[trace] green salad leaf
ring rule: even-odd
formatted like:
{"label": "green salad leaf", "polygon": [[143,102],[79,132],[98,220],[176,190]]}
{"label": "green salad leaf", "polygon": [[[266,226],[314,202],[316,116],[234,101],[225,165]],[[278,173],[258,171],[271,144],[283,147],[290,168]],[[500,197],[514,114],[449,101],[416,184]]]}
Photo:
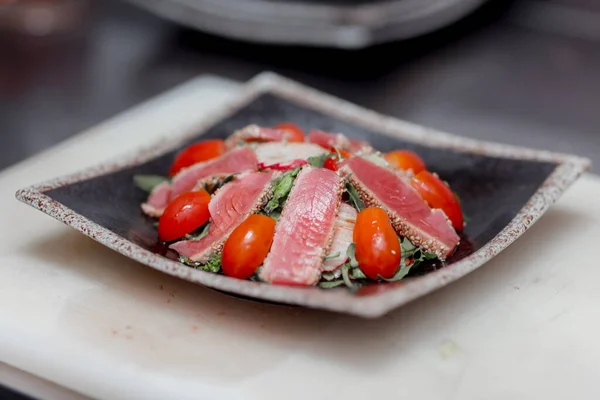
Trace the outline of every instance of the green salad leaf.
{"label": "green salad leaf", "polygon": [[351,205],[353,205],[359,212],[365,209],[365,205],[363,201],[361,200],[357,190],[356,189],[350,182],[349,180],[346,180],[346,185],[345,183],[347,193],[348,193],[350,199]]}
{"label": "green salad leaf", "polygon": [[204,187],[207,192],[212,195],[213,194],[219,189],[228,183],[235,179],[235,174],[233,174],[221,179],[216,179],[209,183],[208,182],[204,184]]}
{"label": "green salad leaf", "polygon": [[213,254],[206,263],[200,266],[199,269],[209,272],[217,273],[221,271],[221,254]]}
{"label": "green salad leaf", "polygon": [[391,278],[386,279],[380,276],[378,276],[380,280],[382,280],[388,282],[394,282],[402,280],[410,271],[411,269],[416,263],[414,263],[409,266],[403,267],[399,269],[395,275]]}
{"label": "green salad leaf", "polygon": [[323,168],[324,164],[326,160],[329,156],[329,153],[323,153],[323,154],[316,156],[308,157],[307,160],[311,166],[319,168]]}
{"label": "green salad leaf", "polygon": [[322,275],[322,279],[326,280],[327,281],[332,281],[337,279],[339,277],[333,272],[324,272]]}
{"label": "green salad leaf", "polygon": [[206,263],[201,263],[192,261],[187,257],[179,254],[179,261],[191,267],[202,270],[207,272],[218,273],[221,271],[221,254],[212,254]]}
{"label": "green salad leaf", "polygon": [[208,235],[208,234],[210,227],[210,222],[207,222],[201,230],[197,231],[194,232],[185,236],[185,239],[190,240],[199,240]]}
{"label": "green salad leaf", "polygon": [[351,267],[355,268],[359,267],[359,264],[355,257],[356,245],[355,243],[351,243],[348,248],[346,254],[348,258],[348,262],[351,266]]}
{"label": "green salad leaf", "polygon": [[295,179],[299,172],[301,168],[297,166],[297,168],[290,172],[285,173],[279,178],[275,184],[274,189],[273,196],[264,208],[265,215],[271,216],[272,213],[283,205],[293,186]]}
{"label": "green salad leaf", "polygon": [[152,192],[155,187],[164,182],[168,182],[170,180],[166,177],[157,175],[135,175],[133,178],[135,185],[140,189],[148,193]]}
{"label": "green salad leaf", "polygon": [[319,287],[325,289],[329,289],[344,285],[345,284],[344,280],[340,279],[341,280],[331,281],[322,281],[319,283]]}

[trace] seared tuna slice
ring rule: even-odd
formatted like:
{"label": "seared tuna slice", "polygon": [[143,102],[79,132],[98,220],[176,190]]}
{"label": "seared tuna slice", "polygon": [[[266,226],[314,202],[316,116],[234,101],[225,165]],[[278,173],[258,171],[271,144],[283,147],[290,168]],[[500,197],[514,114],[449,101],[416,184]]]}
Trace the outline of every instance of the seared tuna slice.
{"label": "seared tuna slice", "polygon": [[171,200],[180,194],[193,189],[198,186],[198,183],[207,180],[212,180],[219,177],[224,177],[238,173],[256,171],[258,166],[256,155],[252,149],[244,147],[227,152],[221,156],[211,160],[193,165],[180,171],[173,179],[171,186]]}
{"label": "seared tuna slice", "polygon": [[308,142],[316,144],[324,148],[329,149],[334,148],[349,149],[351,145],[350,140],[344,135],[340,133],[331,133],[319,130],[312,130],[309,134],[307,138]]}
{"label": "seared tuna slice", "polygon": [[232,148],[243,142],[272,142],[287,141],[292,135],[286,130],[263,127],[256,125],[249,125],[236,131],[226,139],[225,143],[227,148]]}
{"label": "seared tuna slice", "polygon": [[144,213],[152,217],[160,217],[164,211],[169,202],[170,197],[171,193],[171,189],[169,183],[165,181],[155,187],[149,195],[146,202],[141,205],[141,207]]}
{"label": "seared tuna slice", "polygon": [[217,191],[209,203],[210,225],[208,235],[198,240],[186,240],[175,243],[170,246],[173,250],[195,262],[205,262],[213,252],[220,252],[224,243],[234,229],[250,215],[258,211],[271,194],[271,181],[277,172],[253,172],[245,175],[225,185]]}
{"label": "seared tuna slice", "polygon": [[338,149],[343,149],[355,153],[369,153],[373,152],[373,149],[367,142],[355,139],[351,139],[340,133],[332,133],[319,130],[312,130],[309,134],[307,140],[308,142],[316,144],[327,149],[337,148]]}
{"label": "seared tuna slice", "polygon": [[[347,261],[347,250],[353,241],[353,234],[357,216],[357,212],[355,208],[345,203],[342,203],[339,210],[338,216],[335,222],[333,240],[328,255],[332,258],[328,258],[324,263],[324,271],[333,271],[342,265]],[[336,257],[332,256],[338,254]]]}
{"label": "seared tuna slice", "polygon": [[271,249],[259,273],[259,277],[264,281],[276,284],[289,285],[314,285],[319,281],[323,267],[323,258],[328,254],[334,233],[335,223],[341,201],[341,195],[343,191],[343,180],[335,173],[327,169],[310,167],[304,167],[297,177],[294,184],[275,230],[275,235]]}
{"label": "seared tuna slice", "polygon": [[406,237],[415,245],[437,255],[440,260],[445,260],[452,252],[458,244],[460,240],[442,210],[436,209],[432,210],[412,187],[391,170],[380,166],[360,157],[354,157],[344,162],[340,170],[341,175],[348,177],[351,183],[357,190],[361,198],[367,206],[381,207],[385,209],[395,229],[399,235]]}

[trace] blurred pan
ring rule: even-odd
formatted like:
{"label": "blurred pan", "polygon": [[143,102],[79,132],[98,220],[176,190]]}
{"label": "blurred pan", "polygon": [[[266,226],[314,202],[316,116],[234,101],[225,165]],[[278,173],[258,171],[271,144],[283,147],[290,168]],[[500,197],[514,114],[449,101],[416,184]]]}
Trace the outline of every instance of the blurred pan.
{"label": "blurred pan", "polygon": [[484,3],[486,0],[408,0],[388,1],[332,0],[326,1],[306,0],[302,1],[276,0],[127,0],[160,16],[186,26],[229,38],[258,42],[277,44],[302,45],[357,49],[380,43],[422,35],[447,25],[463,17]]}

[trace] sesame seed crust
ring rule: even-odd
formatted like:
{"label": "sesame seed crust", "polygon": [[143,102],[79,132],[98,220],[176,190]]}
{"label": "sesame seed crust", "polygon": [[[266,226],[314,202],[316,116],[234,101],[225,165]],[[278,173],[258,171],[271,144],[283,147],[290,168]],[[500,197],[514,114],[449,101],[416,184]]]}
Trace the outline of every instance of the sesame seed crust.
{"label": "sesame seed crust", "polygon": [[416,228],[400,215],[389,210],[363,183],[353,175],[350,168],[345,164],[340,170],[340,174],[348,179],[356,189],[362,201],[369,207],[377,207],[385,210],[392,224],[398,235],[403,236],[409,239],[411,243],[427,252],[435,254],[443,262],[453,249],[450,249],[438,240],[424,233]]}

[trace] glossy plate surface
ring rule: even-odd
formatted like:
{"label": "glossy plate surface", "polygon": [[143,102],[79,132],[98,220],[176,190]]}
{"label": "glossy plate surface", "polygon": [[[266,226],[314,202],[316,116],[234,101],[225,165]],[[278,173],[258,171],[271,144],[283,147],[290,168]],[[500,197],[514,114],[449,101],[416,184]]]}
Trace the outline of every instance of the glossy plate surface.
{"label": "glossy plate surface", "polygon": [[[152,145],[122,159],[21,190],[17,194],[18,199],[48,214],[124,255],[165,273],[241,297],[317,308],[369,317],[376,317],[427,293],[444,286],[479,267],[508,246],[533,224],[590,165],[589,160],[575,156],[482,142],[432,130],[378,114],[306,87],[271,73],[264,73],[248,83],[238,98],[192,132],[173,132],[172,140]],[[251,123],[271,126],[283,121],[293,121],[306,129],[317,128],[344,133],[351,137],[368,140],[374,147],[384,151],[400,148],[409,148],[418,152],[432,170],[448,181],[459,196],[470,221],[465,229],[461,246],[448,263],[440,268],[421,271],[420,275],[392,284],[376,284],[360,289],[355,295],[344,289],[292,288],[238,280],[193,269],[173,260],[174,255],[158,243],[153,221],[141,214],[140,205],[147,195],[133,185],[133,176],[137,174],[166,174],[176,152],[189,143],[199,139],[225,137],[235,130]]]}

